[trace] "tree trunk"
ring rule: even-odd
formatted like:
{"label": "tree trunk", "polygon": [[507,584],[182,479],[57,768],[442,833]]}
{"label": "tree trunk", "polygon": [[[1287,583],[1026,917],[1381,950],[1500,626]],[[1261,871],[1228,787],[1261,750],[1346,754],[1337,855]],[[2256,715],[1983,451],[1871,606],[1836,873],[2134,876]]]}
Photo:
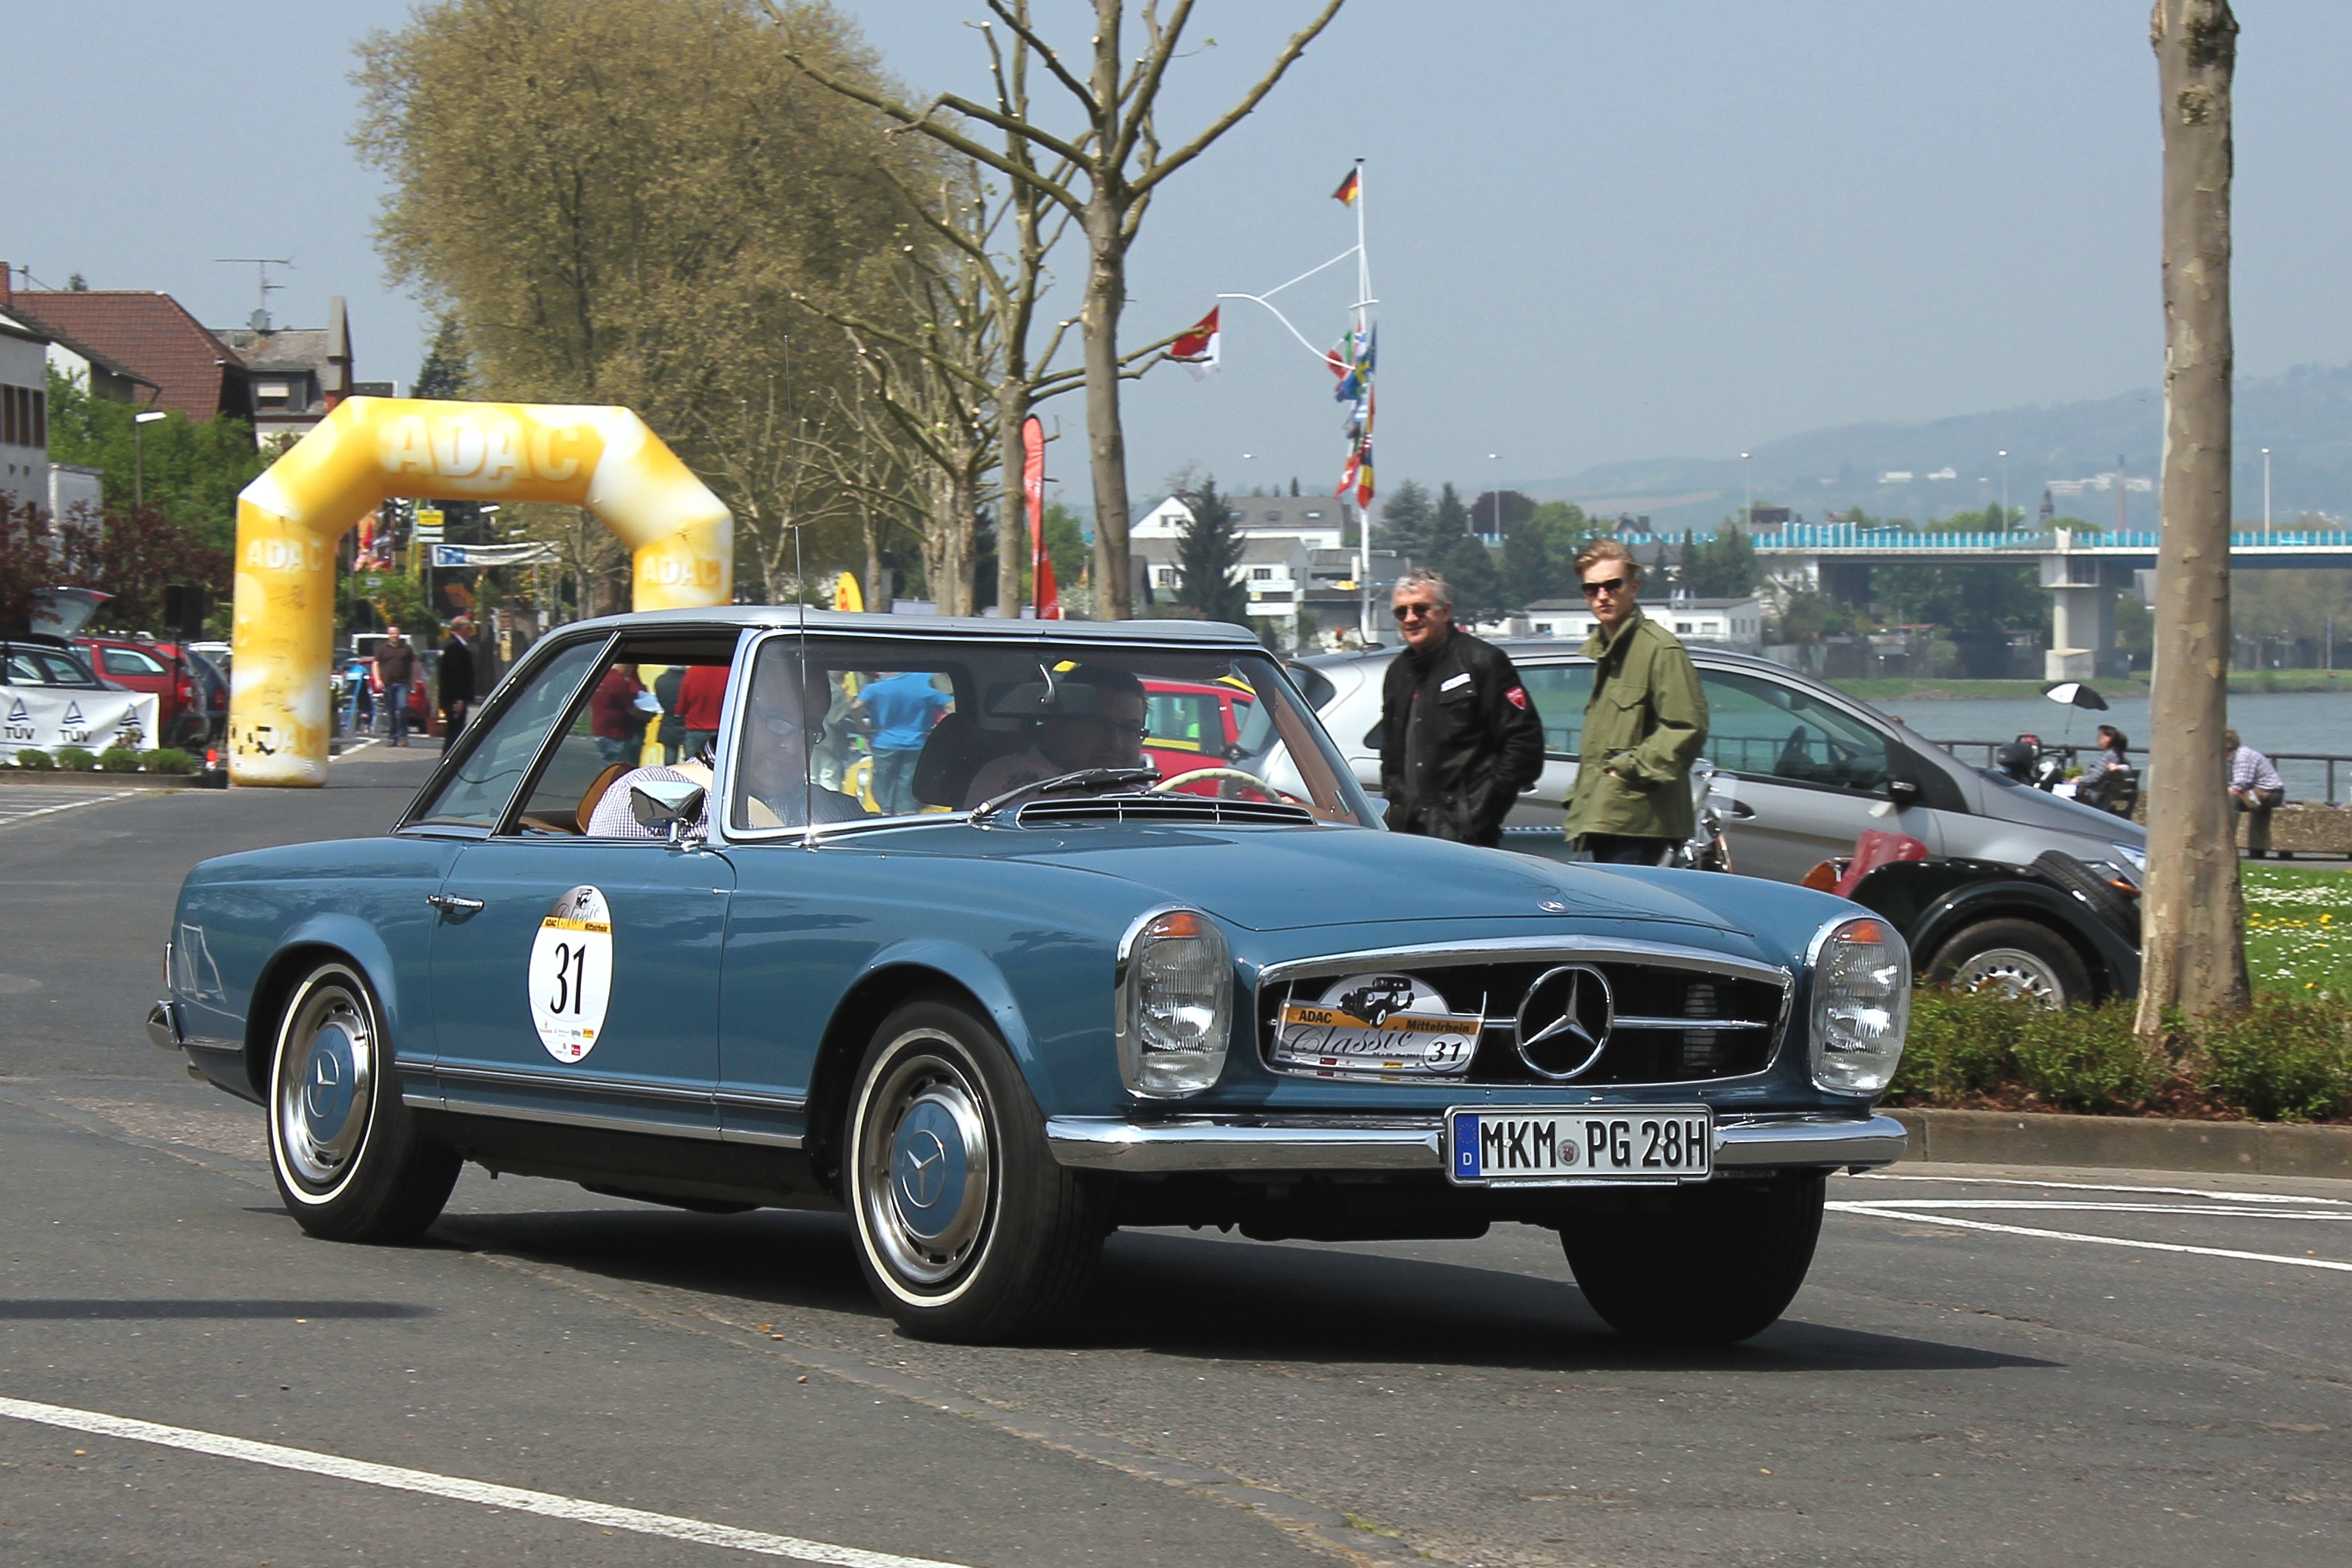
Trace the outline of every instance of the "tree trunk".
{"label": "tree trunk", "polygon": [[866,612],[889,613],[892,608],[891,586],[885,581],[872,512],[869,506],[861,508],[860,519],[865,552],[864,599]]}
{"label": "tree trunk", "polygon": [[1124,262],[1119,214],[1099,182],[1085,213],[1089,252],[1088,280],[1082,318],[1090,465],[1096,511],[1094,579],[1097,620],[1124,620],[1132,614],[1129,539],[1129,503],[1118,361],[1118,325],[1125,301]]}
{"label": "tree trunk", "polygon": [[1024,426],[1032,409],[1025,386],[1009,382],[997,389],[997,439],[1001,476],[999,506],[996,601],[1001,617],[1018,619],[1024,603],[1023,582],[1029,554],[1029,539],[1024,474]]}
{"label": "tree trunk", "polygon": [[2149,836],[2137,1029],[2146,1037],[2158,1036],[2168,1009],[2193,1019],[2244,1008],[2249,998],[2234,814],[2221,770],[2231,639],[2229,579],[2233,350],[2230,298],[2232,75],[2237,26],[2226,0],[2157,0],[2150,26],[2158,63],[2163,133],[2163,289],[2167,326],[2166,420],[2152,691]]}

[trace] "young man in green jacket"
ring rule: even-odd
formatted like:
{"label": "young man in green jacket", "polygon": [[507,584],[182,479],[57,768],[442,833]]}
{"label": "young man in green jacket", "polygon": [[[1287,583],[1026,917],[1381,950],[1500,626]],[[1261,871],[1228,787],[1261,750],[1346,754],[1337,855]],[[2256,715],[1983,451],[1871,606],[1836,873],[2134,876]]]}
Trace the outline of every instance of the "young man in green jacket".
{"label": "young man in green jacket", "polygon": [[1565,833],[1601,863],[1656,865],[1694,831],[1695,818],[1688,777],[1707,734],[1708,713],[1700,681],[1685,650],[1674,635],[1642,614],[1637,601],[1641,568],[1622,543],[1604,538],[1586,546],[1573,564],[1598,627],[1581,651],[1595,661],[1593,685],[1585,712],[1577,778],[1566,805]]}

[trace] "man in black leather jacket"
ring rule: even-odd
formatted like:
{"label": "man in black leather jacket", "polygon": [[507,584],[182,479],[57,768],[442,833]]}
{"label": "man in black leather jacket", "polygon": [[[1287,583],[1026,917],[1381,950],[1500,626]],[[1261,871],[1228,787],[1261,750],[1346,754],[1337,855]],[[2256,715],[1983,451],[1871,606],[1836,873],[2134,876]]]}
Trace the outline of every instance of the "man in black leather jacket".
{"label": "man in black leather jacket", "polygon": [[1494,847],[1500,844],[1503,821],[1519,793],[1540,778],[1544,751],[1540,719],[1508,656],[1453,623],[1451,591],[1441,574],[1416,567],[1398,580],[1391,605],[1407,647],[1386,670],[1380,747],[1382,783],[1391,830]]}

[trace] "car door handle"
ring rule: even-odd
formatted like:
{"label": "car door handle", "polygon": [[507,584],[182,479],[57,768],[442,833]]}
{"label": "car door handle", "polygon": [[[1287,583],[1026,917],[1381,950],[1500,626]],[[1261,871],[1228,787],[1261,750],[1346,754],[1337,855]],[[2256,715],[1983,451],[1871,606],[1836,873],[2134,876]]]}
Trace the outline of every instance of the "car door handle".
{"label": "car door handle", "polygon": [[462,919],[479,912],[487,906],[484,901],[447,894],[436,893],[426,896],[425,903],[446,915]]}
{"label": "car door handle", "polygon": [[1738,800],[1728,800],[1716,806],[1719,815],[1727,815],[1736,819],[1754,818],[1757,813],[1752,806]]}

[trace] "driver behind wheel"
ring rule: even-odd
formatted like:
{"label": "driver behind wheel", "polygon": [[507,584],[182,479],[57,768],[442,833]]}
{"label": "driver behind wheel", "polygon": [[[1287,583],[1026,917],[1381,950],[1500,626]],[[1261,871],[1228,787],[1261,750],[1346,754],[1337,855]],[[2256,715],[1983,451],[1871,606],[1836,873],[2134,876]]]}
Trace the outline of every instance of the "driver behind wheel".
{"label": "driver behind wheel", "polygon": [[980,769],[967,791],[964,805],[968,810],[1019,786],[1079,770],[1097,768],[1131,768],[1143,766],[1142,745],[1146,733],[1146,695],[1141,680],[1129,672],[1080,664],[1055,679],[1051,703],[1040,723],[1037,738],[1029,750],[996,758]]}

